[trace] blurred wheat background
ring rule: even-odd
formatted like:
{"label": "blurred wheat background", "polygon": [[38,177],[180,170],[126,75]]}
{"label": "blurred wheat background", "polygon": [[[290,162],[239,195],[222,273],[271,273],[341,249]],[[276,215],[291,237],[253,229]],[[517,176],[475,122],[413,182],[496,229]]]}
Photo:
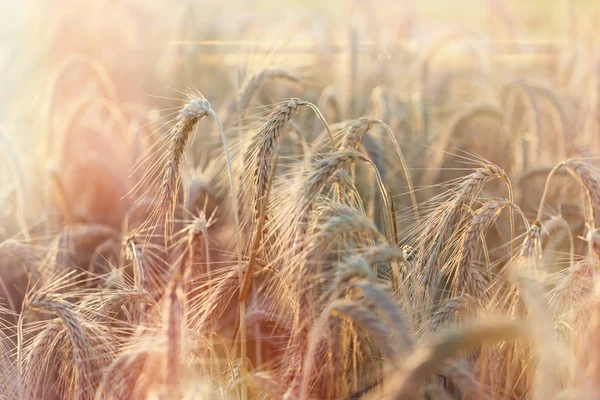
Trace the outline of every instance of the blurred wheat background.
{"label": "blurred wheat background", "polygon": [[420,0],[326,1],[0,0],[0,398],[7,399],[595,399],[600,398],[600,166],[597,158],[600,141],[600,4],[596,1]]}

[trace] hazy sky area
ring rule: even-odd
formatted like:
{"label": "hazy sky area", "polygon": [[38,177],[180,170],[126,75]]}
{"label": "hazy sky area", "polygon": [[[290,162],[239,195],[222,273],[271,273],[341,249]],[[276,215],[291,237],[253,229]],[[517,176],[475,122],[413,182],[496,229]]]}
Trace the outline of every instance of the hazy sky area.
{"label": "hazy sky area", "polygon": [[[220,15],[217,10],[226,8],[233,18],[218,18],[219,33],[201,39],[218,40],[224,38],[217,36],[224,32],[237,31],[241,19],[234,16],[268,11],[276,15],[287,15],[286,19],[276,18],[280,21],[304,16],[308,24],[318,25],[322,15],[329,15],[342,39],[346,39],[346,26],[365,19],[365,13],[376,17],[384,15],[399,23],[405,13],[414,13],[419,21],[412,36],[416,44],[421,46],[438,33],[458,28],[467,31],[477,31],[486,19],[496,3],[516,13],[521,40],[552,40],[562,37],[568,26],[568,4],[576,4],[579,13],[585,15],[594,3],[594,0],[529,0],[525,1],[509,0],[389,0],[330,0],[325,2],[314,0],[238,0],[239,7],[231,7],[229,3],[213,0],[171,0],[146,2],[138,0],[115,0],[129,3],[137,23],[144,25],[153,23],[146,20],[144,10],[156,8],[161,4],[171,4],[176,5],[193,4],[207,7],[207,15]],[[67,8],[75,13],[80,7],[74,7],[77,3],[64,0],[0,0],[0,82],[4,90],[0,94],[0,115],[4,109],[7,99],[20,91],[17,82],[27,75],[27,66],[40,66],[33,58],[36,50],[30,46],[45,37],[28,41],[24,39],[28,32],[34,32],[36,27],[29,29],[24,25],[28,11],[34,13],[38,10]],[[102,32],[107,35],[127,29],[127,25],[92,18],[93,23],[80,26],[56,26],[60,29],[72,32],[67,36],[75,42],[82,41],[83,46],[104,45],[113,57],[120,58],[120,54],[108,45],[109,40],[90,32]],[[136,49],[148,44],[146,35],[132,39],[128,46]],[[90,30],[85,34],[77,35],[77,29]],[[271,33],[269,37],[281,38],[281,35]],[[379,26],[378,30],[385,31],[389,26]],[[229,35],[226,40],[240,39]],[[106,0],[97,0],[97,4],[104,4]],[[189,28],[182,28],[181,32],[189,32]],[[264,27],[265,33],[274,27]],[[373,39],[363,34],[363,39]],[[299,37],[288,37],[295,40]]]}
{"label": "hazy sky area", "polygon": [[[0,0],[0,73],[4,72],[10,65],[10,57],[21,56],[27,53],[27,49],[19,49],[19,33],[25,18],[27,7],[29,0]],[[2,115],[5,103],[9,100],[11,90],[2,90],[0,93],[0,115]],[[5,81],[6,77],[0,77],[0,86],[7,89],[10,83]]]}

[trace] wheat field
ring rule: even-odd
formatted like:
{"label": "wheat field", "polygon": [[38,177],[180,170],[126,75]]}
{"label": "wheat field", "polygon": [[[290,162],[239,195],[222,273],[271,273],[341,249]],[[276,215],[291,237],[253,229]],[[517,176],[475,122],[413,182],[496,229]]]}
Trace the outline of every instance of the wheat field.
{"label": "wheat field", "polygon": [[600,87],[600,5],[594,1],[424,0],[239,1],[93,0],[5,0],[0,9],[0,251],[0,399],[242,399],[576,400],[600,398]]}

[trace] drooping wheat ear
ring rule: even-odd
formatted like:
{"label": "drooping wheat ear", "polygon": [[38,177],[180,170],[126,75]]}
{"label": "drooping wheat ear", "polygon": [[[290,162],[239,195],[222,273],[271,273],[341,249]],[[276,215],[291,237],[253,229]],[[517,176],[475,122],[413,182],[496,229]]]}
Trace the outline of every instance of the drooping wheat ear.
{"label": "drooping wheat ear", "polygon": [[588,259],[583,259],[560,272],[557,276],[554,288],[550,292],[548,297],[551,306],[559,313],[574,314],[583,307],[586,307],[589,299],[586,299],[590,294],[592,290],[592,280],[594,264]]}
{"label": "drooping wheat ear", "polygon": [[388,381],[391,397],[395,399],[404,399],[413,398],[421,383],[436,370],[441,363],[453,357],[459,352],[477,347],[484,343],[513,340],[524,336],[524,331],[517,321],[505,319],[501,320],[485,320],[470,324],[435,335],[427,342],[415,349],[408,357],[404,357],[400,365],[400,374],[395,366],[390,371]]}
{"label": "drooping wheat ear", "polygon": [[254,192],[252,196],[253,216],[252,215],[253,227],[250,258],[246,272],[243,276],[240,269],[239,313],[238,315],[243,373],[246,373],[246,328],[245,323],[246,303],[254,273],[254,268],[262,240],[270,190],[274,179],[279,152],[279,142],[281,134],[287,124],[294,116],[302,105],[311,107],[320,118],[328,129],[327,125],[317,108],[310,103],[295,98],[279,105],[275,109],[268,117],[266,122],[259,131],[253,140],[253,143],[244,158],[244,171],[251,174],[250,179]]}
{"label": "drooping wheat ear", "polygon": [[202,119],[206,117],[211,109],[207,100],[203,98],[199,98],[187,104],[178,114],[176,124],[170,132],[169,146],[165,164],[163,168],[163,179],[160,204],[161,209],[165,216],[165,244],[171,236],[173,225],[173,220],[178,200],[180,182],[182,169],[185,162],[187,150],[192,138],[196,124]]}
{"label": "drooping wheat ear", "polygon": [[[451,226],[457,223],[460,218],[464,206],[470,206],[479,195],[485,184],[495,179],[500,179],[504,180],[507,186],[509,194],[509,202],[513,204],[513,198],[512,187],[509,179],[504,170],[493,164],[486,164],[485,166],[477,169],[463,180],[457,188],[454,197],[450,199],[447,205],[440,207],[430,215],[429,220],[422,232],[420,241],[422,254],[427,247],[427,252],[432,255],[424,258],[424,264],[422,265],[426,286],[432,281],[434,276],[438,270],[440,261],[439,258],[442,254],[441,249],[448,238]],[[511,207],[511,237],[514,237],[514,227]]]}
{"label": "drooping wheat ear", "polygon": [[396,352],[407,352],[412,349],[415,344],[415,340],[413,330],[409,320],[402,314],[396,303],[390,294],[384,290],[381,286],[367,280],[358,280],[350,284],[349,289],[353,297],[364,302],[365,301],[373,307],[380,311],[385,318],[399,340],[396,347]]}
{"label": "drooping wheat ear", "polygon": [[525,258],[536,257],[541,257],[541,244],[540,239],[542,231],[542,224],[536,220],[531,225],[530,229],[527,231],[526,236],[523,242],[521,250],[520,255]]}
{"label": "drooping wheat ear", "polygon": [[378,320],[377,316],[361,303],[357,301],[338,300],[329,304],[321,314],[319,318],[310,332],[308,340],[309,347],[303,362],[301,381],[299,398],[305,400],[308,398],[313,369],[315,366],[315,355],[330,318],[344,317],[348,318],[355,323],[357,327],[364,329],[378,346],[382,354],[393,357],[397,353],[395,344],[391,340],[390,330]]}
{"label": "drooping wheat ear", "polygon": [[388,240],[378,231],[373,222],[373,221],[350,207],[340,206],[335,208],[335,215],[327,219],[324,223],[319,225],[318,230],[314,238],[314,243],[317,248],[325,248],[332,240],[338,236],[354,233],[371,234],[379,241],[384,243]]}
{"label": "drooping wheat ear", "polygon": [[[196,123],[209,114],[214,119],[219,131],[227,165],[228,179],[229,179],[232,209],[235,231],[236,251],[239,279],[241,283],[243,273],[242,258],[241,227],[239,219],[239,208],[231,157],[227,140],[219,116],[210,106],[207,100],[203,98],[199,98],[192,101],[181,110],[177,118],[178,122],[171,133],[170,149],[166,157],[165,178],[163,184],[162,212],[166,211],[170,212],[165,215],[169,222],[164,224],[166,233],[171,230],[176,206],[180,174],[180,169],[185,158],[185,154],[191,138]],[[166,245],[171,235],[165,235],[165,243]]]}
{"label": "drooping wheat ear", "polygon": [[469,293],[484,302],[489,298],[488,289],[492,281],[490,276],[485,278],[473,263],[477,243],[487,229],[492,226],[502,210],[502,209],[510,203],[504,199],[499,198],[489,200],[476,212],[467,230],[463,236],[459,256],[459,261],[453,283],[453,290],[455,295],[460,295],[464,293]]}
{"label": "drooping wheat ear", "polygon": [[452,320],[471,303],[475,300],[467,294],[462,294],[462,295],[445,300],[443,304],[438,308],[434,312],[429,323],[429,329],[431,332],[435,332],[444,326]]}
{"label": "drooping wheat ear", "polygon": [[351,124],[347,132],[343,138],[340,149],[350,148],[356,150],[359,146],[363,138],[371,127],[371,125],[377,121],[373,118],[367,117],[361,117]]}
{"label": "drooping wheat ear", "polygon": [[[56,387],[64,397],[73,398],[77,382],[76,378],[77,370],[73,368],[73,362],[69,354],[73,353],[73,344],[68,334],[67,329],[60,319],[56,318],[48,322],[44,330],[38,333],[28,346],[26,353],[26,379],[25,398],[30,399],[39,398],[48,385]],[[117,351],[117,347],[108,333],[103,327],[94,324],[82,323],[93,358],[89,360],[92,372],[88,377],[89,381],[85,390],[92,392],[96,389],[99,377],[103,368],[107,367]],[[55,382],[54,374],[58,375]]]}
{"label": "drooping wheat ear", "polygon": [[375,268],[374,275],[378,277],[377,264],[381,263],[388,264],[392,274],[393,279],[391,278],[393,290],[399,290],[403,284],[407,269],[407,262],[403,252],[389,245],[384,244],[382,245],[369,247],[360,255],[367,263]]}
{"label": "drooping wheat ear", "polygon": [[[244,270],[242,264],[242,254],[241,231],[241,227],[239,219],[239,213],[238,200],[232,164],[232,159],[230,155],[228,143],[220,119],[215,111],[211,109],[207,101],[199,98],[197,101],[204,100],[197,108],[199,109],[198,117],[206,110],[206,114],[212,116],[216,123],[219,131],[227,165],[228,177],[230,185],[230,191],[235,232],[236,251],[239,285],[242,286]],[[242,367],[243,372],[247,371],[246,347],[245,329],[242,329],[241,347]],[[245,321],[245,305],[240,302],[240,320]],[[247,391],[246,384],[243,380],[242,385],[242,399],[247,400]],[[314,111],[319,115],[318,110]],[[167,242],[167,237],[164,241]]]}
{"label": "drooping wheat ear", "polygon": [[252,171],[249,179],[252,183],[252,187],[256,189],[253,198],[254,213],[261,208],[261,204],[267,192],[273,160],[278,155],[279,141],[282,133],[286,126],[297,113],[300,107],[304,106],[308,106],[316,113],[328,132],[333,145],[333,140],[328,125],[317,108],[312,103],[295,98],[280,104],[271,113],[267,118],[266,122],[256,134],[249,149],[244,158],[244,171]]}
{"label": "drooping wheat ear", "polygon": [[328,291],[324,294],[323,298],[332,301],[340,298],[347,290],[351,282],[357,280],[368,280],[373,278],[373,272],[370,264],[367,263],[366,260],[360,257],[355,257],[345,260],[336,271],[336,277]]}
{"label": "drooping wheat ear", "polygon": [[168,393],[175,399],[181,398],[181,384],[182,372],[185,354],[184,350],[185,346],[185,333],[187,329],[186,297],[185,290],[185,281],[183,276],[177,276],[168,289],[165,308],[167,309],[165,324],[165,331],[167,342],[167,348],[165,368],[166,385]]}
{"label": "drooping wheat ear", "polygon": [[227,114],[224,120],[224,127],[231,127],[234,122],[235,117],[243,119],[245,118],[246,109],[259,88],[265,81],[277,79],[287,81],[294,83],[299,83],[300,79],[291,71],[279,68],[266,68],[247,78],[243,83],[236,99],[229,104]]}
{"label": "drooping wheat ear", "polygon": [[[292,99],[287,102],[278,105],[272,113],[267,117],[267,121],[253,139],[253,143],[244,157],[244,171],[252,171],[250,178],[254,192],[252,196],[253,214],[252,218],[253,222],[250,261],[245,276],[240,275],[240,290],[239,294],[240,302],[240,324],[246,324],[242,319],[245,312],[245,303],[253,277],[254,264],[261,244],[266,217],[269,193],[274,179],[279,152],[279,142],[281,134],[287,124],[297,113],[301,106],[311,104],[297,99]],[[246,334],[243,328],[242,335]]]}
{"label": "drooping wheat ear", "polygon": [[297,113],[300,107],[308,103],[297,99],[292,99],[284,103],[279,104],[271,113],[267,118],[266,122],[256,134],[244,158],[244,171],[251,171],[250,180],[255,191],[252,197],[252,204],[254,208],[254,218],[258,218],[258,210],[262,208],[261,205],[268,190],[269,179],[273,161],[278,154],[279,142],[282,133],[288,123]]}
{"label": "drooping wheat ear", "polygon": [[385,316],[394,333],[398,335],[401,342],[397,350],[411,349],[414,344],[413,331],[409,322],[400,311],[391,295],[377,284],[372,269],[373,264],[369,264],[368,261],[377,261],[381,260],[388,261],[401,257],[398,251],[389,250],[381,251],[385,246],[380,246],[371,254],[372,258],[368,260],[361,257],[355,257],[345,260],[338,268],[336,278],[324,297],[330,301],[351,297],[373,307]]}
{"label": "drooping wheat ear", "polygon": [[565,166],[571,174],[575,176],[586,193],[587,197],[587,213],[586,220],[591,230],[600,226],[600,180],[592,170],[590,166],[583,162],[576,159],[569,159],[558,164],[552,169],[548,176],[538,211],[537,220],[541,221],[543,214],[546,197],[548,192],[551,179],[561,167]]}
{"label": "drooping wheat ear", "polygon": [[365,160],[363,155],[353,150],[345,149],[346,150],[330,154],[322,160],[318,161],[311,173],[300,189],[300,197],[298,200],[300,214],[296,241],[297,251],[304,247],[306,239],[306,234],[308,230],[308,224],[313,205],[318,196],[324,187],[337,172],[347,165],[360,160]]}
{"label": "drooping wheat ear", "polygon": [[351,176],[344,170],[340,170],[331,180],[331,184],[332,183],[338,184],[341,188],[345,188],[347,192],[354,194],[358,198],[360,197],[358,191],[354,182]]}
{"label": "drooping wheat ear", "polygon": [[457,191],[456,197],[454,199],[455,206],[466,204],[468,204],[478,196],[485,184],[495,179],[501,179],[505,181],[509,189],[512,193],[510,182],[508,177],[504,170],[493,164],[486,164],[485,166],[477,169],[467,177],[460,185]]}
{"label": "drooping wheat ear", "polygon": [[39,293],[31,298],[27,305],[27,309],[32,310],[42,310],[56,314],[64,325],[73,347],[73,360],[75,368],[75,400],[85,400],[93,398],[90,388],[94,371],[91,364],[93,360],[93,356],[89,342],[78,315],[73,308],[72,304],[53,295],[45,293]]}
{"label": "drooping wheat ear", "polygon": [[[346,148],[357,149],[372,125],[377,124],[381,125],[388,134],[393,144],[402,166],[411,198],[417,229],[420,230],[420,221],[417,203],[411,178],[405,158],[401,149],[391,128],[381,120],[370,117],[362,117],[352,123],[342,141],[340,148],[341,151]],[[377,163],[374,163],[377,170],[378,168]],[[367,153],[371,156],[371,151]]]}
{"label": "drooping wheat ear", "polygon": [[37,334],[31,345],[31,350],[27,355],[25,369],[24,390],[25,398],[30,399],[35,398],[38,394],[41,378],[48,361],[48,355],[53,353],[59,339],[59,335],[65,332],[65,326],[60,323],[49,323],[43,331]]}

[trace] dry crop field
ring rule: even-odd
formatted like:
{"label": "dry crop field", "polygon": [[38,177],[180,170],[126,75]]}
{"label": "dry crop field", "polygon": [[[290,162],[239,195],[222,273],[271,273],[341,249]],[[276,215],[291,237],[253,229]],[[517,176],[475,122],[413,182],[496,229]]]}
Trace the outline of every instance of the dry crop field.
{"label": "dry crop field", "polygon": [[599,4],[593,1],[425,0],[240,1],[154,0],[5,0],[0,25],[0,350],[0,399],[283,399],[555,400],[600,398],[600,109]]}

